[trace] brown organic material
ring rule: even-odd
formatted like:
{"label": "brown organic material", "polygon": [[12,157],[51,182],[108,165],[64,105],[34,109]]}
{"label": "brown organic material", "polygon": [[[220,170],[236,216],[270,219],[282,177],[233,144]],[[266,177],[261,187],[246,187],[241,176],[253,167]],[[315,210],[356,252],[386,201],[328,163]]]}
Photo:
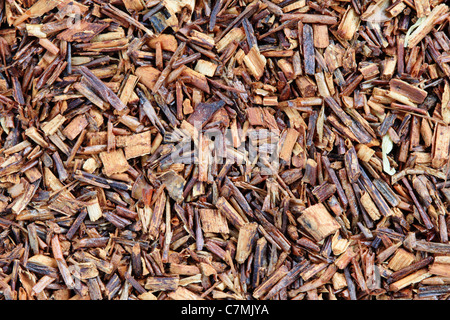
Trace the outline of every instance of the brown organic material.
{"label": "brown organic material", "polygon": [[271,0],[237,1],[226,0],[100,1],[11,0],[0,3],[0,300],[371,300],[422,299],[447,300],[450,295],[450,245],[449,241],[450,167],[450,9],[444,0],[291,1]]}

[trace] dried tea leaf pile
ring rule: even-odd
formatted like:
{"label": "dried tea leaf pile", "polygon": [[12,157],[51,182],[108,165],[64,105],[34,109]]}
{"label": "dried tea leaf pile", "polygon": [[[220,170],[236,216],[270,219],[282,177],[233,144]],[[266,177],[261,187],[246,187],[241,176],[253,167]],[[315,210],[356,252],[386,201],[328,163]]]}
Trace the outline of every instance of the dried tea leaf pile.
{"label": "dried tea leaf pile", "polygon": [[0,300],[235,300],[347,300],[448,299],[450,293],[449,207],[450,201],[449,161],[450,145],[450,8],[444,0],[254,0],[113,0],[13,0],[0,3]]}

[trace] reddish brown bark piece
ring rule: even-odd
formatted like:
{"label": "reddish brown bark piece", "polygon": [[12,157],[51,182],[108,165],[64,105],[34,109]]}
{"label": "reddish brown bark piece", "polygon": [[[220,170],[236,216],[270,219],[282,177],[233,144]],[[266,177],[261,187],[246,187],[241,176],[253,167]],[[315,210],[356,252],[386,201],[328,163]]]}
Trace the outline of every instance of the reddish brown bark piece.
{"label": "reddish brown bark piece", "polygon": [[215,101],[217,102],[205,103],[201,103],[195,108],[193,113],[188,117],[187,121],[191,124],[195,126],[200,126],[200,127],[206,124],[211,118],[214,114],[216,112],[226,104],[222,101]]}
{"label": "reddish brown bark piece", "polygon": [[422,103],[425,99],[427,95],[426,91],[410,84],[401,80],[397,79],[392,79],[389,83],[391,92],[392,91],[401,94],[409,98],[412,102],[417,103]]}
{"label": "reddish brown bark piece", "polygon": [[71,27],[60,33],[59,33],[57,37],[58,39],[70,42],[74,41],[77,42],[88,42],[98,34],[102,32],[109,25],[105,23],[90,23],[84,20],[77,23],[74,23]]}

